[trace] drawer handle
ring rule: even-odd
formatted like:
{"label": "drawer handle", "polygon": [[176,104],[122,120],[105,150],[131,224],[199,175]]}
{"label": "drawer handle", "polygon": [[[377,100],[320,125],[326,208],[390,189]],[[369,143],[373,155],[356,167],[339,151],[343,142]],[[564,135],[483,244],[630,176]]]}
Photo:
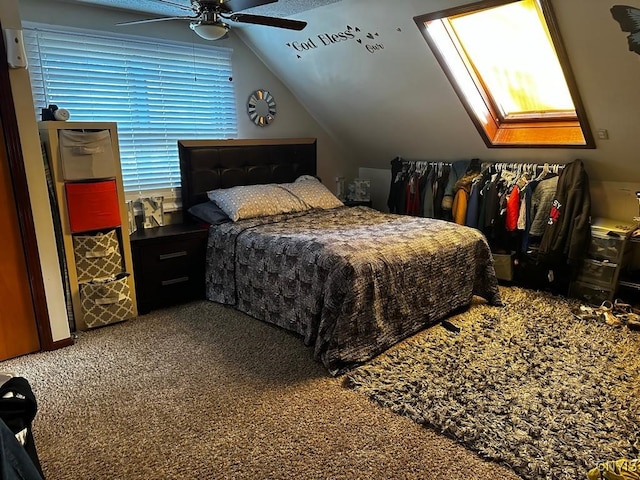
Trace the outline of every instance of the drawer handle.
{"label": "drawer handle", "polygon": [[187,276],[183,276],[185,277],[179,277],[174,279],[164,280],[161,283],[162,286],[166,286],[181,283],[187,282],[189,281],[189,277]]}
{"label": "drawer handle", "polygon": [[163,254],[159,255],[159,259],[160,261],[165,260],[182,257],[187,256],[187,252],[185,251],[180,251],[176,252],[167,254]]}

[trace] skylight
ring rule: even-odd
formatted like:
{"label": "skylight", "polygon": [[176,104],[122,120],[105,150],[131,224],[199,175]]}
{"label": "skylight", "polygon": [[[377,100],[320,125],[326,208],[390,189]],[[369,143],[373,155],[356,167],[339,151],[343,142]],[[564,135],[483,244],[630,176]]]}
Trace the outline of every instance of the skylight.
{"label": "skylight", "polygon": [[419,16],[414,19],[488,146],[493,147],[565,146],[572,147],[593,148],[593,140],[558,32],[553,27],[551,7],[546,0],[491,0],[436,13]]}

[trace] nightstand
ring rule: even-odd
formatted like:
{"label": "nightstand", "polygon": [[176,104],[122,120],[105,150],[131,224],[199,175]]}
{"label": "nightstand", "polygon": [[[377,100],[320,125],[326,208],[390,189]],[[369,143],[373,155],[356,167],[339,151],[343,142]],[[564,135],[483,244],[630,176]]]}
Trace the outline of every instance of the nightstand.
{"label": "nightstand", "polygon": [[205,260],[208,230],[200,226],[192,224],[175,224],[149,229],[142,229],[133,233],[130,237],[136,286],[136,296],[139,314],[147,313],[152,309],[168,306],[192,300],[205,298]]}

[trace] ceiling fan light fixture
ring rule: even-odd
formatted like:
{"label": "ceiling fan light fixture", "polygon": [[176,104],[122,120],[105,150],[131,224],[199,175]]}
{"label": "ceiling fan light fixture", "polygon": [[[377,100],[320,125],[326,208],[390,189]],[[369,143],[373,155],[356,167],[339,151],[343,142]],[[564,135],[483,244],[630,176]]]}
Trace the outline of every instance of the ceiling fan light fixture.
{"label": "ceiling fan light fixture", "polygon": [[199,36],[204,39],[214,41],[219,39],[223,37],[227,34],[229,27],[226,23],[220,22],[211,23],[199,21],[192,21],[190,24],[190,28]]}

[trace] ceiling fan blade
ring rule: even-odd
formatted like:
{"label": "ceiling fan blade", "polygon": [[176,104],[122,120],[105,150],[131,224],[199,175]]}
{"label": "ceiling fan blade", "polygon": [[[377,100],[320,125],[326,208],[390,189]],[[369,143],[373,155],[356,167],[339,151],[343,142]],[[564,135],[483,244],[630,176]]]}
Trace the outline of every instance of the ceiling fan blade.
{"label": "ceiling fan blade", "polygon": [[196,17],[178,16],[180,17],[162,17],[158,18],[135,21],[116,23],[115,26],[122,26],[140,24],[150,23],[171,20],[194,20],[198,18]]}
{"label": "ceiling fan blade", "polygon": [[236,22],[256,24],[299,31],[305,28],[307,24],[307,22],[295,20],[248,14],[243,14],[232,14],[229,18],[229,20]]}
{"label": "ceiling fan blade", "polygon": [[221,11],[229,13],[235,12],[268,4],[275,3],[279,0],[228,0],[221,5]]}
{"label": "ceiling fan blade", "polygon": [[190,6],[186,6],[183,4],[168,0],[157,0],[160,2],[167,5],[178,8],[182,10],[188,11],[192,11],[192,9]]}

